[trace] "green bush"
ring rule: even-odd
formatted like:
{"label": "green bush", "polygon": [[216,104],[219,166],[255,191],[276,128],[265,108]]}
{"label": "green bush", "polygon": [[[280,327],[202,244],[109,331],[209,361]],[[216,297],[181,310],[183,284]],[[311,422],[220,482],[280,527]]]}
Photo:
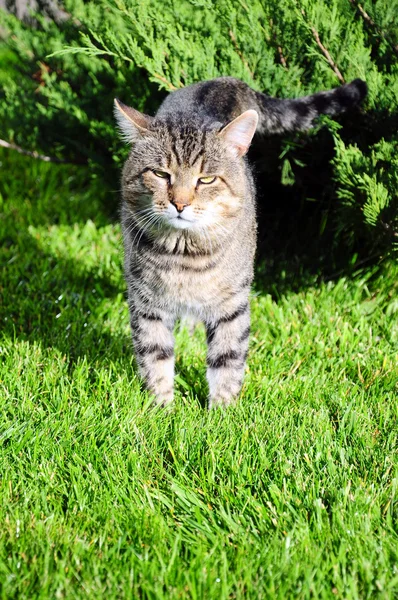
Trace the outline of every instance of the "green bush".
{"label": "green bush", "polygon": [[341,118],[342,128],[330,120],[316,134],[291,136],[279,142],[263,168],[276,195],[290,195],[290,201],[299,205],[315,199],[323,216],[318,232],[323,235],[326,220],[330,225],[336,247],[343,240],[351,249],[360,248],[369,254],[390,252],[398,240],[398,167],[396,153],[398,138],[398,0],[365,0],[361,5],[354,0],[277,0],[244,2],[236,0],[116,0],[100,1],[64,0],[66,15],[62,19],[35,14],[26,23],[9,14],[2,13],[1,27],[5,34],[0,71],[0,133],[2,138],[27,148],[41,151],[63,159],[90,163],[92,173],[116,177],[114,167],[118,167],[125,154],[116,135],[112,115],[112,98],[117,96],[139,109],[153,113],[165,93],[196,81],[223,75],[235,75],[255,88],[282,97],[304,95],[360,77],[367,81],[370,95],[361,111]]}
{"label": "green bush", "polygon": [[35,150],[63,160],[84,164],[88,162],[95,172],[103,174],[115,163],[120,163],[120,143],[116,136],[112,111],[113,98],[116,94],[122,96],[134,80],[135,104],[141,109],[153,99],[156,107],[157,88],[149,84],[146,74],[134,66],[116,58],[110,61],[101,57],[71,54],[52,57],[48,56],[71,44],[77,46],[88,26],[98,31],[109,12],[102,3],[73,0],[64,4],[71,18],[57,20],[35,12],[33,21],[22,22],[14,16],[0,11],[0,28],[6,33],[0,52],[0,137],[30,150]]}

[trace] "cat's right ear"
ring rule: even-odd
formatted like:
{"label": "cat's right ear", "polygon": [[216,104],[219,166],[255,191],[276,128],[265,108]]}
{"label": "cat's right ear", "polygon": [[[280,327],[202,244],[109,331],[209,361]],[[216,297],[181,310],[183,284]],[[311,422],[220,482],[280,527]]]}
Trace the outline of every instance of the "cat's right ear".
{"label": "cat's right ear", "polygon": [[218,133],[218,136],[226,142],[232,152],[238,157],[243,156],[248,150],[251,142],[256,130],[258,122],[258,114],[255,110],[249,109],[229,123]]}
{"label": "cat's right ear", "polygon": [[115,98],[114,103],[114,112],[120,131],[122,139],[128,143],[134,143],[138,139],[148,133],[148,128],[152,119],[153,118],[140,112],[124,104],[118,99]]}

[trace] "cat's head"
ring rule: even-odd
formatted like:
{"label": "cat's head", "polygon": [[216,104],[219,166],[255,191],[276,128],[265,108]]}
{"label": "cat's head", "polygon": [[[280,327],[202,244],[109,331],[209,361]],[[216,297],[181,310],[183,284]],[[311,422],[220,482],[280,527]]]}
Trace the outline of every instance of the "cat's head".
{"label": "cat's head", "polygon": [[136,216],[149,227],[198,230],[220,226],[244,209],[247,186],[243,157],[248,149],[257,126],[258,116],[254,110],[247,110],[224,127],[219,123],[195,122],[195,116],[187,120],[182,116],[171,119],[153,118],[128,107],[116,99],[115,113],[123,138],[133,146],[123,174],[123,194]]}

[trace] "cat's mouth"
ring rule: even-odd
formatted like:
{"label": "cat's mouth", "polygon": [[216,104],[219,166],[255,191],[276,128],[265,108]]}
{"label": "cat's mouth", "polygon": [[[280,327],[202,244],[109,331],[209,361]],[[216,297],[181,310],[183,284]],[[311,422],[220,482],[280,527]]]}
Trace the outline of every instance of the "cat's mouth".
{"label": "cat's mouth", "polygon": [[174,227],[178,229],[186,229],[190,228],[194,225],[195,221],[191,219],[188,219],[181,214],[179,214],[173,218],[169,219],[169,223]]}
{"label": "cat's mouth", "polygon": [[197,222],[197,217],[192,209],[191,205],[186,207],[181,211],[178,211],[176,207],[170,204],[167,209],[163,214],[163,216],[166,221],[168,225],[174,229],[189,229],[193,227]]}

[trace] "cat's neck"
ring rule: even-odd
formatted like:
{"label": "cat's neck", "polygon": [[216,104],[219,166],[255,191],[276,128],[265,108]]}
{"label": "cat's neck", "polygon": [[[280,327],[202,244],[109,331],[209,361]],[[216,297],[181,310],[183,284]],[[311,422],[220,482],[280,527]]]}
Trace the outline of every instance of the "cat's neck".
{"label": "cat's neck", "polygon": [[215,254],[231,240],[238,225],[236,222],[234,225],[213,227],[214,228],[181,230],[170,229],[161,233],[157,232],[153,232],[149,236],[154,247],[171,255],[192,256],[211,256]]}

